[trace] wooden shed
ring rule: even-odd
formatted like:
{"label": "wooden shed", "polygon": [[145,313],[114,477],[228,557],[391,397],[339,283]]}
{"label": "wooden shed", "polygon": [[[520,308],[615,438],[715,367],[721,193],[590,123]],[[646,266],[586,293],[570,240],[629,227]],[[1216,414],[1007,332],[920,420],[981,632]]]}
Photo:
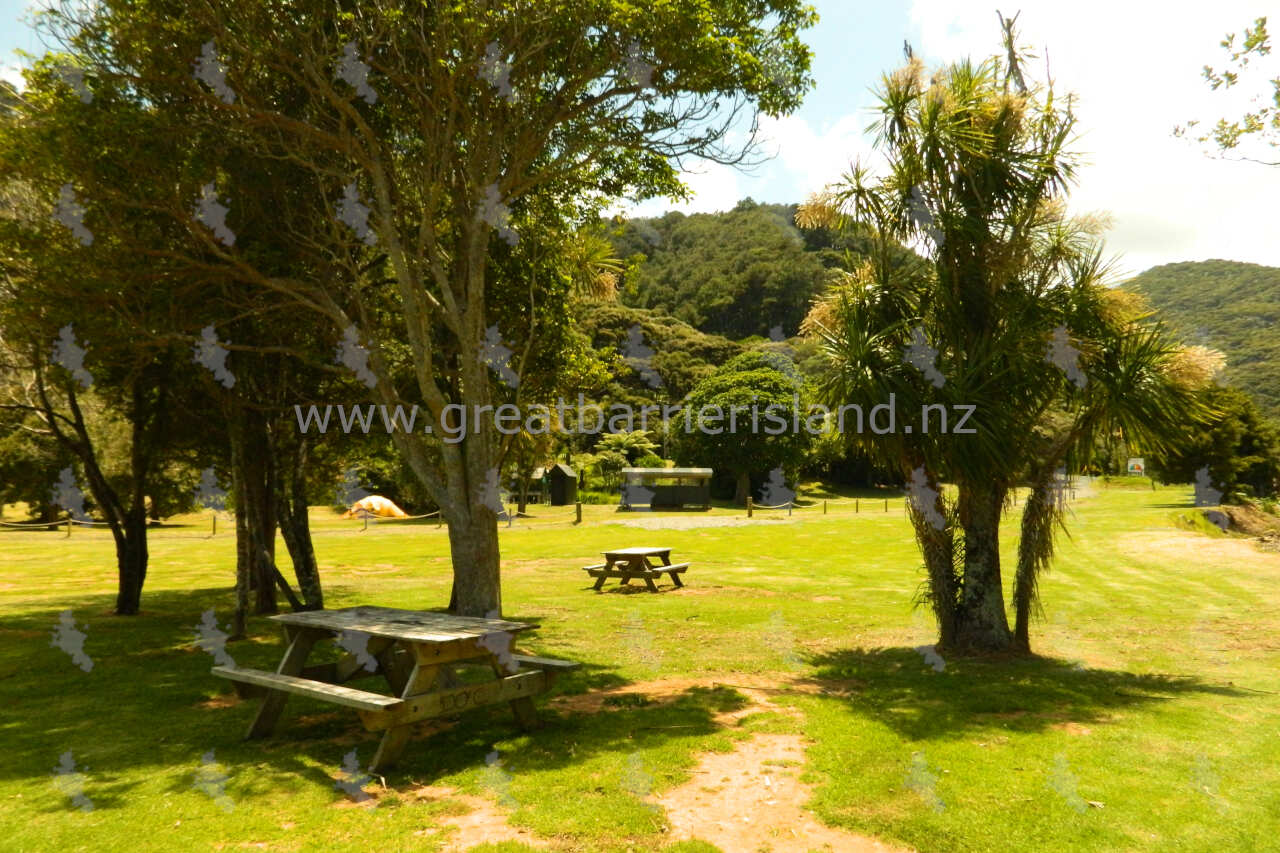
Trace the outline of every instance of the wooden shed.
{"label": "wooden shed", "polygon": [[557,463],[544,471],[544,480],[547,485],[550,505],[559,506],[574,504],[577,500],[577,487],[578,481],[576,472],[565,463]]}
{"label": "wooden shed", "polygon": [[713,469],[707,468],[624,468],[622,472],[624,480],[622,503],[624,507],[648,504],[652,508],[681,508],[687,506],[710,508],[710,487]]}

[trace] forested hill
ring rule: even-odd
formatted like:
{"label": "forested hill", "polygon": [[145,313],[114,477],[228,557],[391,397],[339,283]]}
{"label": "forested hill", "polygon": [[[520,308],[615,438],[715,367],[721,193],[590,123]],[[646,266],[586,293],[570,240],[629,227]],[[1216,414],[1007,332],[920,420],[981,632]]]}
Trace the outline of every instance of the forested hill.
{"label": "forested hill", "polygon": [[840,235],[824,229],[800,230],[794,224],[796,205],[760,204],[746,198],[732,210],[723,213],[685,215],[674,211],[658,218],[630,220],[612,236],[617,255],[635,264],[621,282],[620,298],[627,306],[656,309],[671,314],[704,332],[739,339],[754,335],[767,336],[777,327],[785,337],[795,335],[813,297],[823,289],[829,269],[846,265],[846,251],[858,256],[866,247],[865,239],[855,235]]}
{"label": "forested hill", "polygon": [[1252,395],[1261,410],[1274,419],[1280,420],[1280,268],[1222,260],[1168,264],[1152,268],[1131,279],[1124,287],[1141,292],[1184,337],[1187,342],[1213,347],[1225,353],[1228,361],[1227,379]]}

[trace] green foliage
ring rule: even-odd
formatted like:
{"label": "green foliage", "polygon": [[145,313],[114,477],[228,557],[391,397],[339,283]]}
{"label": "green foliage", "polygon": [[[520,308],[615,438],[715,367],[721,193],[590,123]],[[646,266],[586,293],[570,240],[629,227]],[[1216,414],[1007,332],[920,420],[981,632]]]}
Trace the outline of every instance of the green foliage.
{"label": "green foliage", "polygon": [[625,304],[662,310],[704,331],[738,339],[753,335],[767,336],[776,328],[787,336],[795,335],[812,299],[822,291],[830,269],[843,267],[867,253],[870,241],[866,235],[826,229],[799,230],[794,223],[797,205],[759,204],[748,198],[728,212],[687,216],[676,211],[657,218],[631,220],[617,230],[613,240],[618,254],[632,260],[623,280],[621,297]]}
{"label": "green foliage", "polygon": [[1247,394],[1235,388],[1211,387],[1202,392],[1204,401],[1215,413],[1209,425],[1180,443],[1169,453],[1157,456],[1152,465],[1163,481],[1183,483],[1194,481],[1197,471],[1207,465],[1213,487],[1230,497],[1245,486],[1249,494],[1260,497],[1275,496],[1280,489],[1280,430],[1265,420]]}
{"label": "green foliage", "polygon": [[[777,467],[792,471],[800,464],[812,439],[805,422],[809,398],[797,368],[783,355],[753,351],[735,357],[697,385],[685,401],[690,429],[686,430],[683,416],[675,433],[674,452],[678,464],[691,467],[709,467],[731,475],[738,481],[736,500],[745,500],[745,487],[751,477],[760,478]],[[801,428],[795,429],[797,415]]]}
{"label": "green foliage", "polygon": [[[639,405],[660,400],[678,401],[715,368],[743,351],[741,346],[720,336],[703,333],[686,323],[657,311],[638,309],[615,304],[593,303],[583,306],[580,319],[582,330],[597,350],[608,350],[613,374],[616,378],[605,387],[603,397],[609,401]],[[629,365],[621,358],[627,347],[628,330],[638,326],[646,346],[654,351],[650,366],[662,381],[661,387],[654,389],[633,365]]]}
{"label": "green foliage", "polygon": [[1216,348],[1227,356],[1225,380],[1251,395],[1264,415],[1280,420],[1280,300],[1280,268],[1223,260],[1167,264],[1151,268],[1132,279],[1124,286],[1143,295],[1188,343]]}
{"label": "green foliage", "polygon": [[[1257,89],[1249,98],[1248,105],[1240,117],[1220,118],[1206,130],[1199,127],[1201,121],[1193,120],[1175,129],[1175,136],[1185,136],[1190,133],[1198,143],[1210,143],[1223,153],[1243,150],[1253,152],[1248,143],[1256,143],[1258,150],[1268,153],[1259,156],[1272,157],[1275,148],[1280,147],[1280,75],[1269,76],[1276,66],[1268,67],[1264,58],[1271,54],[1272,48],[1266,16],[1257,18],[1252,26],[1246,26],[1237,44],[1237,33],[1230,33],[1219,43],[1228,56],[1227,64],[1222,70],[1205,65],[1202,74],[1212,91],[1232,89],[1243,81]],[[1242,159],[1257,160],[1267,165],[1280,165],[1280,160],[1263,159],[1253,156],[1246,156]]]}
{"label": "green foliage", "polygon": [[659,219],[628,224],[619,245],[643,253],[647,258],[625,282],[622,299],[629,304],[662,310],[702,330],[735,338],[768,333],[771,327],[778,326],[794,334],[810,300],[822,287],[825,270],[816,256],[806,251],[803,238],[786,216],[787,207],[747,206],[745,202],[727,214],[687,216],[672,212]]}
{"label": "green foliage", "polygon": [[646,431],[642,430],[636,430],[631,432],[619,433],[612,433],[602,436],[596,446],[597,452],[615,451],[622,454],[625,458],[628,465],[635,466],[638,459],[647,456],[653,456],[652,450],[657,449],[658,445],[651,441]]}

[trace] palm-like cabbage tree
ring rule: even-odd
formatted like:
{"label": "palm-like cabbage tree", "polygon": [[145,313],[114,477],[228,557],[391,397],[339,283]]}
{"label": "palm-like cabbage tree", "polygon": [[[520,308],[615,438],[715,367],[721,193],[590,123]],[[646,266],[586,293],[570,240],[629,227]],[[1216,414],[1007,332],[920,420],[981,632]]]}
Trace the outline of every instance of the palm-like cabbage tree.
{"label": "palm-like cabbage tree", "polygon": [[[1028,647],[1026,621],[1035,603],[1036,577],[1049,563],[1062,504],[1054,499],[1054,473],[1080,453],[1099,429],[1119,427],[1135,440],[1156,442],[1185,428],[1195,403],[1177,366],[1180,350],[1159,327],[1147,324],[1107,291],[1112,269],[1102,260],[1100,219],[1068,216],[1064,199],[1079,159],[1069,149],[1076,118],[1049,86],[1026,85],[1011,27],[1006,30],[1007,53],[978,65],[965,61],[927,75],[917,59],[883,78],[876,145],[888,164],[880,176],[859,165],[802,207],[796,218],[801,227],[836,226],[864,229],[876,247],[865,263],[842,279],[811,312],[805,328],[821,340],[828,368],[821,390],[831,405],[894,403],[900,427],[892,434],[854,436],[869,452],[913,482],[911,516],[929,576],[924,592],[939,621],[943,648],[994,651]],[[1016,583],[1018,630],[1009,630],[999,552],[999,525],[1013,489],[1028,475],[1036,489],[1036,507],[1024,516],[1024,549]],[[944,434],[939,428],[944,411],[951,427],[971,406],[965,434]],[[915,244],[928,256],[915,261],[895,260],[894,247]],[[930,432],[923,432],[925,406],[930,406]]]}

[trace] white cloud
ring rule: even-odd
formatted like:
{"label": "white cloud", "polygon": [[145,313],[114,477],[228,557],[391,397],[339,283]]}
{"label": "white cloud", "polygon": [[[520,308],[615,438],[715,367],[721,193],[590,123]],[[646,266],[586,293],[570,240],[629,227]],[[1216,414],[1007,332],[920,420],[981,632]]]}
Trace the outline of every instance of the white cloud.
{"label": "white cloud", "polygon": [[19,66],[5,64],[7,65],[0,65],[0,78],[14,85],[20,93],[25,90],[25,81],[22,75],[22,71]]}
{"label": "white cloud", "polygon": [[686,202],[673,202],[664,198],[652,199],[637,205],[623,206],[619,209],[630,217],[658,216],[667,211],[676,210],[686,214],[719,212],[732,209],[743,195],[740,185],[742,173],[735,168],[714,163],[704,162],[690,165],[689,169],[681,174],[682,179],[688,187],[693,198]]}
{"label": "white cloud", "polygon": [[747,185],[756,175],[767,176],[786,187],[786,198],[757,198],[758,201],[799,201],[837,179],[848,170],[853,161],[872,162],[875,156],[862,131],[868,120],[865,112],[853,112],[838,117],[821,130],[816,130],[810,122],[796,115],[779,118],[760,116],[758,157],[769,158],[751,171],[713,164],[693,166],[681,174],[693,195],[692,201],[676,205],[665,199],[648,200],[641,205],[617,208],[632,217],[657,216],[669,210],[678,210],[687,214],[722,211],[733,208],[739,200],[752,193]]}
{"label": "white cloud", "polygon": [[775,153],[791,192],[792,200],[800,200],[836,180],[850,169],[852,163],[861,160],[865,165],[873,160],[873,151],[862,133],[868,119],[865,113],[851,113],[838,117],[819,133],[807,121],[795,115],[777,119],[761,117],[761,130],[765,150],[771,154]]}
{"label": "white cloud", "polygon": [[[1034,48],[1038,76],[1042,77],[1046,46],[1056,87],[1079,94],[1076,110],[1081,135],[1076,148],[1086,154],[1089,165],[1081,169],[1071,205],[1079,210],[1105,210],[1113,214],[1115,226],[1108,236],[1109,251],[1121,254],[1121,267],[1133,273],[1158,263],[1218,257],[1280,266],[1280,228],[1275,224],[1274,201],[1280,188],[1280,168],[1210,159],[1197,144],[1172,137],[1172,128],[1193,118],[1212,119],[1237,107],[1207,87],[1200,75],[1205,63],[1221,67],[1224,54],[1217,43],[1228,32],[1237,32],[1267,11],[1261,3],[1230,1],[1206,5],[1169,7],[1084,0],[1069,4],[1023,0],[1019,19],[1020,42]],[[913,0],[910,19],[921,35],[920,54],[930,63],[987,56],[999,48],[1000,31],[993,7],[981,0]]]}

